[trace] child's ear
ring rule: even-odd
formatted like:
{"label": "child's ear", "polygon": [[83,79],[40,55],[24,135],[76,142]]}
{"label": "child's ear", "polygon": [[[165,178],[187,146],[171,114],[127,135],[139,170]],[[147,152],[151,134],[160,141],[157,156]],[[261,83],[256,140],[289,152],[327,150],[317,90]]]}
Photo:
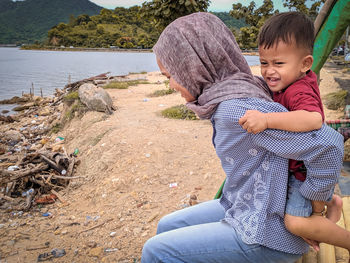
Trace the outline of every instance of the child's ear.
{"label": "child's ear", "polygon": [[302,67],[302,72],[304,72],[304,73],[311,69],[313,62],[313,57],[312,55],[308,55],[303,58]]}

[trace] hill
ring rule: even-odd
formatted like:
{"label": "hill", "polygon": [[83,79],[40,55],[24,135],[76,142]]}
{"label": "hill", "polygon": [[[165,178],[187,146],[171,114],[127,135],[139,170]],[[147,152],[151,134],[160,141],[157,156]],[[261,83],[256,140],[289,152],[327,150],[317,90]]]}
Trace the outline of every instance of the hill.
{"label": "hill", "polygon": [[[129,8],[118,7],[113,10],[102,9],[100,14],[92,16],[84,15],[80,15],[68,23],[60,23],[52,28],[48,33],[49,45],[54,46],[68,46],[92,48],[107,48],[111,46],[122,48],[152,48],[158,38],[160,33],[153,27],[151,22],[139,16],[141,6],[134,6]],[[245,23],[232,17],[227,13],[222,12],[218,13],[214,12],[213,14],[218,16],[231,30],[236,30],[245,25]]]}
{"label": "hill", "polygon": [[31,43],[44,40],[47,36],[47,31],[53,26],[61,22],[68,22],[71,15],[76,16],[81,14],[94,15],[99,13],[102,8],[88,0],[29,0],[12,2],[12,0],[0,0],[0,44],[27,43]]}

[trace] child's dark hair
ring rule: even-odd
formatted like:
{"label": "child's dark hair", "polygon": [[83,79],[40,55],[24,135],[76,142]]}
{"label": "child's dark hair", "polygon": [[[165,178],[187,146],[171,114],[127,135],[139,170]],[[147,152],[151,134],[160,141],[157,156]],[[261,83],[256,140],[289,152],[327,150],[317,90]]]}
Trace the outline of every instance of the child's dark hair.
{"label": "child's dark hair", "polygon": [[312,21],[305,15],[301,13],[297,12],[285,12],[273,16],[267,20],[260,30],[258,37],[258,45],[264,48],[270,48],[277,44],[280,39],[287,44],[291,44],[294,39],[298,47],[305,48],[311,55],[313,51],[314,39],[314,25]]}

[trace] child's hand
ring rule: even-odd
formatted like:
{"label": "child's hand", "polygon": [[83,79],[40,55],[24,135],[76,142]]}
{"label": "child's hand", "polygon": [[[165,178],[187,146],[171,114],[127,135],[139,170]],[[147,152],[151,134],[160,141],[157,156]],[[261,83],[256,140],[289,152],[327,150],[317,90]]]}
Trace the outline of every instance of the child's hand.
{"label": "child's hand", "polygon": [[263,113],[256,110],[248,110],[239,120],[239,124],[241,125],[243,129],[247,130],[248,133],[252,133],[255,134],[263,131],[268,128],[267,118],[266,114]]}

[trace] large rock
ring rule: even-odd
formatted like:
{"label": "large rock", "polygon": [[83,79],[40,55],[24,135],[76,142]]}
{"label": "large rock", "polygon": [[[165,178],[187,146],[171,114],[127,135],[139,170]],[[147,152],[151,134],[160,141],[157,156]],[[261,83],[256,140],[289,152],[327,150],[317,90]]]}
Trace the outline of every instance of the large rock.
{"label": "large rock", "polygon": [[80,99],[89,109],[102,112],[105,112],[112,115],[112,111],[115,110],[112,100],[108,93],[103,89],[96,86],[90,83],[86,83],[80,86],[78,91]]}
{"label": "large rock", "polygon": [[6,131],[3,135],[3,140],[8,142],[9,143],[14,145],[15,144],[16,144],[22,140],[22,136],[20,132],[13,130],[10,130]]}

